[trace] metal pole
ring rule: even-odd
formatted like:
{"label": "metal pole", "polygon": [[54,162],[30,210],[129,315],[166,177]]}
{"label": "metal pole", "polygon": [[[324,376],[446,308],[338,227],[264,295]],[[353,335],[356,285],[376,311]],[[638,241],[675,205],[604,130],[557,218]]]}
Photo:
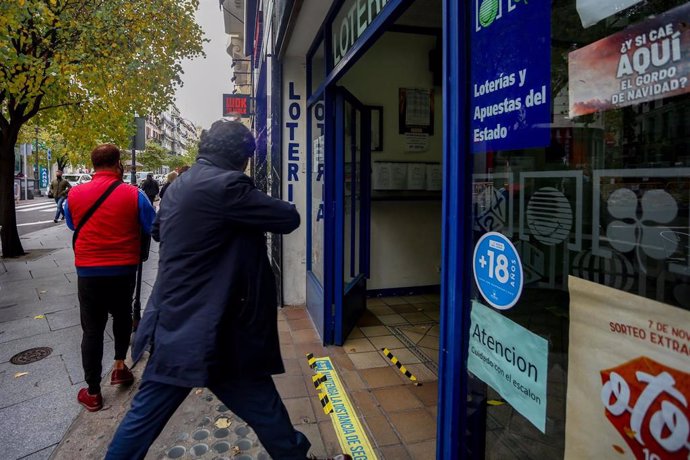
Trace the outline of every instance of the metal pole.
{"label": "metal pole", "polygon": [[136,135],[132,137],[132,153],[131,178],[130,183],[133,185],[137,185],[136,170]]}
{"label": "metal pole", "polygon": [[52,153],[50,149],[47,149],[47,154],[46,152],[47,158],[47,175],[48,185],[50,188],[51,178],[51,153]]}
{"label": "metal pole", "polygon": [[23,152],[24,166],[24,186],[25,192],[24,199],[28,201],[28,173],[27,154],[28,146],[27,144],[23,144],[22,143],[21,148]]}
{"label": "metal pole", "polygon": [[36,126],[35,131],[35,150],[34,155],[35,159],[34,182],[34,189],[35,195],[40,196],[40,190],[38,181],[40,176],[39,165],[39,161],[38,154],[39,156],[38,145],[38,138],[39,128],[40,127]]}

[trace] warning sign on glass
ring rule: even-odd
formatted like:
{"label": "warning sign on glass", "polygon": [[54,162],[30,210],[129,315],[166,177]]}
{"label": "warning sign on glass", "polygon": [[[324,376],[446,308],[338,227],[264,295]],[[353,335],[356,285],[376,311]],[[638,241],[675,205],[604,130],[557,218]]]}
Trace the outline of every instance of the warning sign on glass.
{"label": "warning sign on glass", "polygon": [[682,94],[690,91],[690,29],[687,24],[690,13],[690,2],[577,50],[569,53],[569,81],[570,117],[575,117],[599,111],[603,111]]}
{"label": "warning sign on glass", "polygon": [[248,117],[252,115],[251,106],[251,102],[252,98],[248,95],[232,94],[223,94],[223,116],[234,116]]}

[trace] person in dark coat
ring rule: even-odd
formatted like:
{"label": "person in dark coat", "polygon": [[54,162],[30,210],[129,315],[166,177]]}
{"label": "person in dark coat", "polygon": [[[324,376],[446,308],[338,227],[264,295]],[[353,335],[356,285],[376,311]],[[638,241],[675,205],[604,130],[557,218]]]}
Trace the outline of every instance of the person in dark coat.
{"label": "person in dark coat", "polygon": [[269,455],[275,459],[304,460],[311,445],[305,436],[294,428],[270,376],[284,372],[278,337],[276,284],[267,254],[265,232],[288,234],[300,225],[300,217],[294,205],[268,196],[256,188],[252,180],[242,172],[255,148],[255,141],[250,131],[239,122],[219,120],[201,137],[197,162],[191,169],[177,178],[167,190],[154,226],[153,237],[160,242],[160,259],[157,280],[135,338],[131,356],[138,361],[147,345],[152,349],[138,393],[109,446],[106,459],[142,459],[173,413],[194,387],[208,387],[233,412],[252,426]]}
{"label": "person in dark coat", "polygon": [[147,177],[142,184],[141,188],[149,199],[152,205],[155,199],[159,192],[159,185],[153,177],[153,174],[148,174]]}

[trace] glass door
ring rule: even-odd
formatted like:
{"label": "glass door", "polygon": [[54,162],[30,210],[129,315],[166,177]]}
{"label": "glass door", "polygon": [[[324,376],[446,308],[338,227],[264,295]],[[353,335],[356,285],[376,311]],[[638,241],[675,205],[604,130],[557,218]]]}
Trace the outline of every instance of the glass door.
{"label": "glass door", "polygon": [[370,111],[348,91],[339,87],[336,92],[336,131],[335,140],[336,184],[335,197],[336,207],[335,230],[336,241],[334,283],[335,290],[334,339],[335,344],[341,345],[366,308],[366,280],[369,275],[369,243],[371,163],[370,158]]}

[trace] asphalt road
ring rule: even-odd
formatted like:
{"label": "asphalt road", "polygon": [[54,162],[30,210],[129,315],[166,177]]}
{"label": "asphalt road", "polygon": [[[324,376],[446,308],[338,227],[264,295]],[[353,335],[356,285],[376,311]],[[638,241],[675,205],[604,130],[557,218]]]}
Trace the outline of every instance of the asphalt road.
{"label": "asphalt road", "polygon": [[19,236],[46,228],[59,225],[65,225],[64,221],[61,221],[56,224],[52,222],[55,215],[56,209],[55,200],[44,197],[37,197],[31,200],[20,201],[16,208],[16,212]]}

